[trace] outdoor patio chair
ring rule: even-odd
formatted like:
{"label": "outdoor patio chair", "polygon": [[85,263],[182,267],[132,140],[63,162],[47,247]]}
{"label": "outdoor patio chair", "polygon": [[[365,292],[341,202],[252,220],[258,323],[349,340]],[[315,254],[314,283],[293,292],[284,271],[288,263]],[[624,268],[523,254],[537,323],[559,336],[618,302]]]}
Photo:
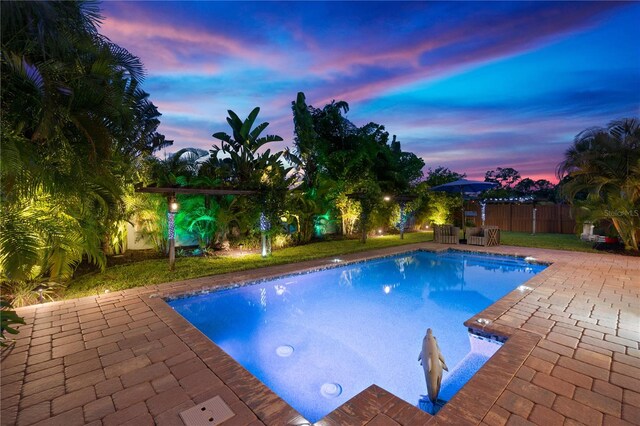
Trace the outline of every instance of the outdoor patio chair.
{"label": "outdoor patio chair", "polygon": [[467,241],[467,244],[472,245],[484,245],[484,236],[483,231],[481,227],[467,227],[465,233],[465,237]]}
{"label": "outdoor patio chair", "polygon": [[434,225],[434,240],[436,243],[451,244],[459,244],[460,238],[459,232],[460,230],[459,228],[452,225]]}
{"label": "outdoor patio chair", "polygon": [[480,228],[475,227],[473,228],[467,228],[466,234],[467,244],[471,245],[486,246],[496,246],[500,244],[500,234],[498,226],[487,226]]}

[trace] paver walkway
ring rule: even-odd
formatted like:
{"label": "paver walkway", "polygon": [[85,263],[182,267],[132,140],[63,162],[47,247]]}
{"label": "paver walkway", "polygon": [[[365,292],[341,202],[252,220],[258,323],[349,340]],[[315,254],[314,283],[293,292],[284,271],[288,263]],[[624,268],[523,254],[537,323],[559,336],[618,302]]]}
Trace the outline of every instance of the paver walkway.
{"label": "paver walkway", "polygon": [[[21,327],[15,347],[1,354],[2,425],[60,424],[122,425],[183,425],[177,413],[219,394],[236,414],[225,425],[267,425],[307,424],[306,420],[168,307],[160,297],[327,265],[327,259],[166,284],[19,309],[29,325]],[[528,256],[554,264],[525,283],[530,289],[515,291],[465,323],[485,334],[509,337],[506,344],[436,416],[429,416],[374,385],[317,423],[323,425],[380,425],[465,424],[617,425],[640,424],[640,258],[511,247],[496,247],[479,251]],[[444,246],[427,243],[344,256],[345,261],[391,254],[417,248],[440,249]],[[484,327],[474,321],[481,317],[492,321]]]}

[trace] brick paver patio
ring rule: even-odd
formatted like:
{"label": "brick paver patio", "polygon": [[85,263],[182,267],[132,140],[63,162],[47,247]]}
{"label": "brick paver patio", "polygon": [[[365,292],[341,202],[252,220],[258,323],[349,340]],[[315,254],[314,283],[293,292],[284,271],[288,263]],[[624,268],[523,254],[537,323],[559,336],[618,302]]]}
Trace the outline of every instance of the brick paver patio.
{"label": "brick paver patio", "polygon": [[[2,425],[76,425],[183,425],[177,413],[219,394],[236,414],[224,425],[308,425],[304,418],[177,314],[161,298],[165,296],[324,266],[329,262],[325,259],[148,287],[20,309],[28,325],[21,327],[14,349],[2,353],[1,369]],[[465,324],[486,334],[509,337],[504,346],[436,416],[430,416],[374,385],[367,389],[316,424],[323,425],[419,425],[426,424],[485,425],[524,424],[557,425],[617,425],[640,424],[640,258],[510,247],[474,250],[533,257],[554,264],[525,283],[531,290],[515,290]],[[344,256],[345,262],[421,248],[440,251],[444,246],[427,243]],[[481,316],[492,321],[483,328],[475,320]]]}

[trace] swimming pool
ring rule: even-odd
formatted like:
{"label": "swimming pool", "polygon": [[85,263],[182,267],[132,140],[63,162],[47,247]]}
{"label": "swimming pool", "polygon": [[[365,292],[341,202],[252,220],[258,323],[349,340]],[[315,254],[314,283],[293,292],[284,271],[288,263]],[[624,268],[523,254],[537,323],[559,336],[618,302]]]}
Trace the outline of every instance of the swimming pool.
{"label": "swimming pool", "polygon": [[422,368],[417,360],[426,328],[432,328],[450,371],[444,375],[440,399],[449,400],[498,348],[498,344],[470,337],[463,322],[493,303],[545,268],[517,258],[460,252],[433,253],[420,251],[261,282],[251,285],[173,300],[168,303],[232,357],[308,419],[315,422],[372,384],[377,384],[415,406],[427,392]]}

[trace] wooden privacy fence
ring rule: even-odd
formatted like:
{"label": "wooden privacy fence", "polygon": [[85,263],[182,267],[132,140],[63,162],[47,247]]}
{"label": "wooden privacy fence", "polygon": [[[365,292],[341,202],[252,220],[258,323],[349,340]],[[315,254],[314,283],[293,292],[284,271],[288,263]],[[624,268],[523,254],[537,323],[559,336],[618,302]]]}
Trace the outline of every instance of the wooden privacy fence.
{"label": "wooden privacy fence", "polygon": [[[533,230],[532,212],[534,207],[532,204],[487,204],[485,226],[497,226],[502,230],[520,232],[527,232],[531,233]],[[556,233],[569,234],[574,233],[576,224],[575,220],[570,217],[570,206],[561,204],[554,204],[552,205],[536,205],[536,233]],[[467,221],[475,221],[475,226],[481,226],[482,222],[481,215],[481,205],[477,202],[465,203],[465,210],[475,212],[477,216],[467,217]]]}

